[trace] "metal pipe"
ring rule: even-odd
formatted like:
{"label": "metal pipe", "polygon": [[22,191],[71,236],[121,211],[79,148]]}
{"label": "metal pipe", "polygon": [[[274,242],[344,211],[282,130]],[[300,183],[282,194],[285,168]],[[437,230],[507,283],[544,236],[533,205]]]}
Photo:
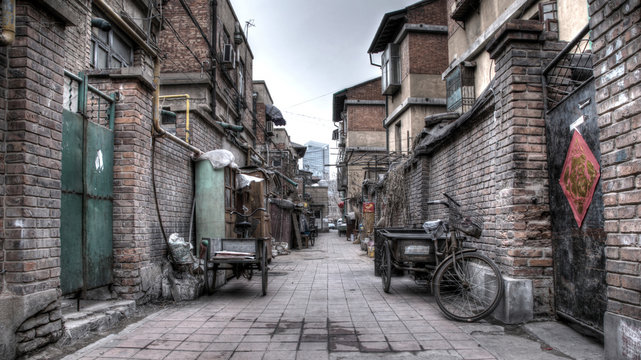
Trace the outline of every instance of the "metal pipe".
{"label": "metal pipe", "polygon": [[228,129],[237,132],[241,132],[244,130],[244,126],[240,125],[235,125],[227,123],[220,121],[216,121],[216,123],[226,129]]}
{"label": "metal pipe", "polygon": [[160,125],[160,94],[159,96],[160,88],[160,59],[156,56],[154,59],[154,73],[153,82],[155,89],[153,97],[153,108],[152,112],[153,116],[153,125],[154,129],[161,137],[165,137],[174,142],[186,148],[195,152],[197,157],[204,152],[197,148],[168,132]]}
{"label": "metal pipe", "polygon": [[189,94],[179,94],[177,95],[169,95],[159,96],[160,99],[184,98],[186,99],[186,109],[185,138],[185,142],[189,144],[190,130],[190,98]]}
{"label": "metal pipe", "polygon": [[2,30],[0,34],[0,46],[4,46],[11,45],[15,39],[15,0],[2,0],[1,9],[2,7],[2,17],[1,24]]}

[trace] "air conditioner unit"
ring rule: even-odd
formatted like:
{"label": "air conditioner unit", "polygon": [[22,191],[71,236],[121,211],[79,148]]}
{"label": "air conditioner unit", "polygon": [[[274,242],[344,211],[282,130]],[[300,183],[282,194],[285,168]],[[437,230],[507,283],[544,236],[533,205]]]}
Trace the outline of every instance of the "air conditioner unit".
{"label": "air conditioner unit", "polygon": [[266,133],[269,137],[270,136],[274,135],[274,123],[271,121],[267,121],[266,124]]}
{"label": "air conditioner unit", "polygon": [[221,62],[222,64],[231,65],[231,67],[235,68],[236,57],[234,48],[232,44],[225,44],[223,50],[222,58]]}

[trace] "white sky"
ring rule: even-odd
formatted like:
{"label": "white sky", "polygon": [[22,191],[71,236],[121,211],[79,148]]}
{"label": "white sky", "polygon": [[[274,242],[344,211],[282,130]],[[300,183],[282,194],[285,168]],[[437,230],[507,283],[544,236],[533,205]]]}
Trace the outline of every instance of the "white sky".
{"label": "white sky", "polygon": [[[330,154],[336,154],[335,142],[331,140],[331,133],[334,128],[332,120],[332,94],[343,89],[367,80],[380,76],[380,69],[370,65],[367,50],[385,13],[402,9],[419,0],[230,0],[243,29],[247,20],[252,20],[255,26],[248,29],[248,41],[254,55],[253,68],[253,80],[265,80],[275,105],[281,110],[287,122],[286,128],[293,142],[304,144],[310,140],[330,144]],[[377,56],[375,62],[380,62]]]}

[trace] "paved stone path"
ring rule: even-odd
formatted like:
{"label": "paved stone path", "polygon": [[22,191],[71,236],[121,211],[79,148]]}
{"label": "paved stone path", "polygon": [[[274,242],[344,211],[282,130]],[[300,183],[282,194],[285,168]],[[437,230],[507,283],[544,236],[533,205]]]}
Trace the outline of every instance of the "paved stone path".
{"label": "paved stone path", "polygon": [[[112,335],[64,359],[280,359],[363,359],[367,358],[422,359],[496,359],[473,337],[473,333],[486,329],[490,332],[499,328],[484,322],[467,324],[449,321],[440,313],[434,300],[425,287],[418,285],[408,276],[392,278],[392,294],[382,292],[381,280],[373,274],[373,261],[360,248],[331,232],[320,235],[314,247],[275,258],[270,265],[268,296],[261,296],[260,276],[256,276],[250,281],[243,279],[233,279],[211,296],[160,311],[116,334]],[[547,353],[546,359],[560,358]]]}

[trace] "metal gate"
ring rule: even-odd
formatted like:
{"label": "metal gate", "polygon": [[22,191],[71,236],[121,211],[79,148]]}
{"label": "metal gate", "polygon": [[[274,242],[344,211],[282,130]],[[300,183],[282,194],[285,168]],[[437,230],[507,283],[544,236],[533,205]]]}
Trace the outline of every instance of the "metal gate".
{"label": "metal gate", "polygon": [[546,100],[546,132],[547,142],[550,203],[554,268],[555,308],[559,316],[579,325],[585,330],[602,338],[603,324],[603,316],[606,310],[607,299],[605,275],[605,240],[602,192],[600,179],[596,186],[590,204],[580,227],[559,182],[561,178],[566,157],[574,132],[578,131],[585,140],[596,161],[600,163],[599,128],[597,122],[594,79],[592,73],[592,61],[589,42],[586,37],[588,30],[587,26],[544,71],[544,89]]}
{"label": "metal gate", "polygon": [[60,226],[61,248],[61,289],[64,294],[70,294],[110,284],[112,280],[112,265],[113,261],[112,244],[113,187],[114,117],[114,98],[106,95],[88,84],[85,77],[65,72],[66,78],[63,117],[61,195],[61,221]]}

